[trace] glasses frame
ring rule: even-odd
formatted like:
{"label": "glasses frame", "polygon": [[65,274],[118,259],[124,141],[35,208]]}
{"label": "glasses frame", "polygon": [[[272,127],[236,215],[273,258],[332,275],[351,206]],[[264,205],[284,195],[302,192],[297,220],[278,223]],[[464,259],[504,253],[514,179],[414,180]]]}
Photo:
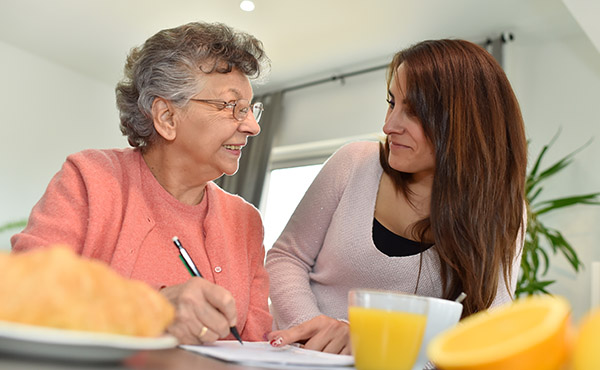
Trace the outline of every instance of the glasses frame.
{"label": "glasses frame", "polygon": [[[249,100],[243,99],[235,100],[227,102],[223,100],[209,99],[200,99],[190,98],[189,100],[191,101],[209,104],[219,108],[219,110],[227,109],[231,109],[233,118],[239,121],[243,121],[251,110],[256,122],[259,122],[260,119],[264,110],[264,106],[262,102],[256,102],[251,104]],[[245,103],[240,104],[240,102],[246,102],[249,110],[245,112],[243,110],[245,107]]]}

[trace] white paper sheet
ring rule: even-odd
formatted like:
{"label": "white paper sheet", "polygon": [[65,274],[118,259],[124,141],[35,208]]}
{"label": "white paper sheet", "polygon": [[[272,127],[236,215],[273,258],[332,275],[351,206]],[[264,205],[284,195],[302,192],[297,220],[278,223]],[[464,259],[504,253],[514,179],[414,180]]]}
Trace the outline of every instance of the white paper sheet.
{"label": "white paper sheet", "polygon": [[344,367],[351,368],[354,363],[353,357],[348,355],[338,355],[303,349],[295,346],[272,347],[268,342],[246,342],[242,345],[236,341],[218,341],[212,344],[202,345],[179,345],[183,349],[225,361],[257,366],[274,365],[284,365],[288,367],[295,367],[302,368],[306,367],[313,368],[317,367],[326,368]]}

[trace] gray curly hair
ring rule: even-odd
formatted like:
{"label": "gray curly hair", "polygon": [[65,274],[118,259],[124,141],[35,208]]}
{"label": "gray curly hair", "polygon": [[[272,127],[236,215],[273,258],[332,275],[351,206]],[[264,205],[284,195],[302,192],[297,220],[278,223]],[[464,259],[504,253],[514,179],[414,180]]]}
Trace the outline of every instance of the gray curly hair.
{"label": "gray curly hair", "polygon": [[178,106],[184,106],[194,94],[198,93],[199,71],[206,73],[229,73],[235,67],[251,79],[257,80],[269,71],[270,61],[264,52],[262,42],[247,33],[237,31],[221,23],[209,23],[193,22],[175,28],[162,30],[150,38],[141,46],[132,49],[127,58],[124,70],[124,78],[116,85],[116,99],[120,117],[120,131],[127,137],[130,145],[144,150],[159,136],[154,127],[151,109],[155,97],[161,97],[171,101]]}

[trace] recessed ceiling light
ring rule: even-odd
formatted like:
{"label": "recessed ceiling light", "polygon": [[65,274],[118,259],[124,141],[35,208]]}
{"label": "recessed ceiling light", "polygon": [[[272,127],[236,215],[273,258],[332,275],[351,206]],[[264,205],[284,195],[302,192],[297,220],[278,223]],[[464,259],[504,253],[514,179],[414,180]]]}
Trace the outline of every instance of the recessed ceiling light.
{"label": "recessed ceiling light", "polygon": [[254,10],[255,9],[255,5],[253,1],[249,0],[242,0],[240,4],[240,8],[245,11],[250,12]]}

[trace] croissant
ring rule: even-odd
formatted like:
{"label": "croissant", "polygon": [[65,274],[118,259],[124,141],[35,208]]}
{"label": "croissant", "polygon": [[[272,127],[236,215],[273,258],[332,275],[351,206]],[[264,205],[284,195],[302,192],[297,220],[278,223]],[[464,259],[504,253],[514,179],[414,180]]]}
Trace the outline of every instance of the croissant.
{"label": "croissant", "polygon": [[124,278],[100,261],[85,258],[75,254],[69,247],[57,245],[18,254],[0,254],[0,320],[64,329],[98,332],[136,336],[153,337],[161,335],[174,318],[175,309],[168,300],[145,283]]}

